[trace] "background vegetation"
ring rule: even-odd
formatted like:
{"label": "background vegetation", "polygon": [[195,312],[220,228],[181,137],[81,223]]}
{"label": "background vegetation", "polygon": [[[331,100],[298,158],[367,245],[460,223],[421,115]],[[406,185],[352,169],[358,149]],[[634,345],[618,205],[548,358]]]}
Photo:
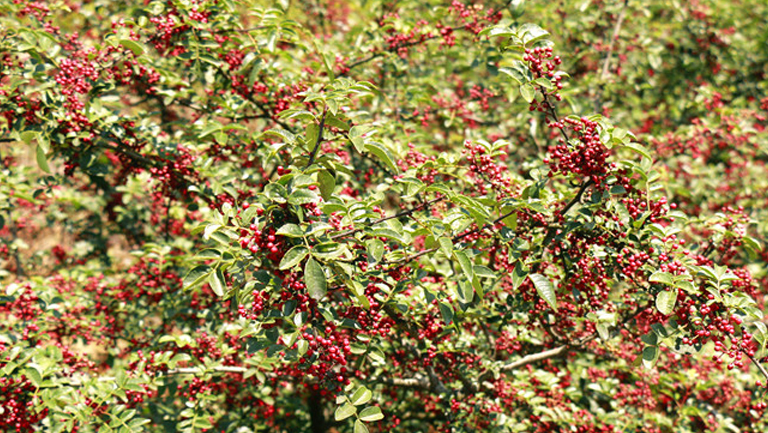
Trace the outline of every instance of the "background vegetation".
{"label": "background vegetation", "polygon": [[768,5],[762,0],[657,1],[653,0],[470,1],[424,0],[381,1],[311,0],[0,1],[0,279],[0,430],[7,431],[427,432],[765,432],[766,341],[765,310],[768,216],[766,69],[768,65]]}

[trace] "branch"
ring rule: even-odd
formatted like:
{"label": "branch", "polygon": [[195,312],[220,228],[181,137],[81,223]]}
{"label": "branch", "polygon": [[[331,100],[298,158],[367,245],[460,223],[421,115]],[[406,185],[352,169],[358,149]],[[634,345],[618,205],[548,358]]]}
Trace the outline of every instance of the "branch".
{"label": "branch", "polygon": [[763,376],[767,379],[768,379],[768,372],[762,365],[762,364],[751,355],[743,348],[741,348],[742,353],[743,353],[751,360],[753,364],[755,364]]}
{"label": "branch", "polygon": [[323,112],[319,126],[318,138],[317,139],[314,148],[311,153],[308,162],[307,167],[309,167],[313,164],[320,145],[323,140],[323,131],[325,124],[326,117],[328,108],[326,106],[323,111]]}
{"label": "branch", "polygon": [[[383,56],[385,52],[396,52],[402,48],[407,48],[438,38],[438,35],[434,35],[429,37],[425,37],[418,40],[404,43],[391,47],[386,48],[382,51],[378,51],[354,62],[347,66],[347,71],[338,75],[340,76],[344,76],[355,67],[362,65],[378,57]],[[504,5],[494,9],[491,9],[487,14],[488,17],[492,17],[508,6],[513,0],[509,0],[503,3]],[[450,27],[451,32],[455,32],[465,30],[467,29],[467,24],[462,24],[451,28]]]}
{"label": "branch", "polygon": [[581,198],[588,187],[592,184],[592,180],[588,179],[587,181],[583,182],[577,193],[574,197],[563,209],[560,213],[561,216],[563,216],[578,202],[580,202]]}
{"label": "branch", "polygon": [[[494,226],[494,225],[518,211],[519,210],[513,210],[502,215],[491,222],[467,232],[457,235],[451,238],[452,242],[455,242],[473,234]],[[413,260],[430,253],[438,250],[438,246],[433,248],[427,249],[413,255],[406,256],[400,259],[388,263],[393,265]]]}
{"label": "branch", "polygon": [[379,377],[375,378],[374,382],[382,383],[388,385],[406,388],[414,388],[424,390],[430,390],[430,383],[428,379],[418,375],[410,378],[385,378]]}
{"label": "branch", "polygon": [[533,354],[528,355],[516,361],[507,364],[501,367],[499,371],[510,371],[528,364],[555,357],[563,353],[568,349],[569,345],[563,345],[556,348]]}
{"label": "branch", "polygon": [[616,40],[618,39],[619,33],[625,17],[628,4],[628,0],[625,0],[623,4],[622,9],[615,24],[608,49],[606,53],[598,80],[599,86],[598,92],[594,100],[594,107],[596,112],[600,107],[600,101],[602,100],[605,89],[605,79],[607,76],[612,58]]}
{"label": "branch", "polygon": [[[440,196],[436,198],[422,203],[415,207],[390,216],[380,218],[371,222],[366,224],[368,226],[372,226],[389,220],[411,215],[413,213],[427,206],[444,200],[447,196]],[[354,234],[363,230],[363,228],[358,228],[352,229],[330,236],[333,241],[334,240]]]}
{"label": "branch", "polygon": [[606,56],[604,60],[600,76],[601,83],[605,78],[608,72],[609,66],[611,61],[614,48],[616,40],[618,39],[619,33],[626,15],[627,8],[629,0],[624,0],[624,2],[621,11],[615,24],[613,32]]}

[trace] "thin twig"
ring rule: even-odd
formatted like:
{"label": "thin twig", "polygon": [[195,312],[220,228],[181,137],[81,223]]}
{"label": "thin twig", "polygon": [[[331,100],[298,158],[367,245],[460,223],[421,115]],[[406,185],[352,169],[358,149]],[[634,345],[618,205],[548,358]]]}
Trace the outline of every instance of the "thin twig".
{"label": "thin twig", "polygon": [[751,355],[743,348],[741,348],[742,353],[744,353],[757,367],[763,376],[767,379],[768,379],[768,372],[762,365],[762,364]]}
{"label": "thin twig", "polygon": [[[374,59],[382,56],[387,52],[396,52],[403,48],[407,48],[438,38],[438,33],[429,37],[425,37],[418,40],[395,45],[396,46],[389,47],[381,51],[378,51],[371,54],[348,65],[346,71],[338,75],[343,76],[347,75],[349,71]],[[492,10],[486,15],[490,17],[495,15],[510,4],[512,0],[508,0],[500,7]],[[449,29],[452,32],[467,30],[467,24],[463,24],[456,26]]]}
{"label": "thin twig", "polygon": [[[417,206],[390,216],[383,217],[366,224],[367,227],[373,226],[380,223],[393,219],[395,219],[410,215],[415,212],[427,206],[444,200],[447,196],[440,196],[436,198],[422,203]],[[358,228],[354,229],[350,229],[340,233],[331,236],[331,240],[337,240],[337,239],[352,235],[363,230],[365,228]]]}
{"label": "thin twig", "polygon": [[323,135],[326,117],[328,108],[326,106],[323,111],[323,113],[319,125],[319,130],[317,139],[314,147],[310,155],[307,167],[309,167],[313,164],[321,143],[323,140]]}
{"label": "thin twig", "polygon": [[622,8],[614,27],[613,32],[606,56],[604,60],[600,76],[600,83],[604,80],[607,75],[611,61],[614,48],[616,42],[618,38],[621,27],[625,18],[629,0],[624,0]]}
{"label": "thin twig", "polygon": [[615,44],[618,38],[623,22],[625,18],[629,0],[624,0],[622,8],[614,27],[610,42],[601,70],[598,82],[599,84],[599,90],[594,100],[595,111],[598,111],[600,101],[602,100],[605,89],[605,80],[607,76],[612,58],[613,52],[615,48]]}

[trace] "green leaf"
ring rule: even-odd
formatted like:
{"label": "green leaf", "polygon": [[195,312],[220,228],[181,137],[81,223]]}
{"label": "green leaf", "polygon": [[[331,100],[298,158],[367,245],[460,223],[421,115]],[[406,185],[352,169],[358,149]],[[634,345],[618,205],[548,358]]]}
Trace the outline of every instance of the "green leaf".
{"label": "green leaf", "polygon": [[275,234],[289,237],[296,238],[303,237],[303,231],[298,225],[289,223],[290,224],[286,224],[279,228]]}
{"label": "green leaf", "polygon": [[279,270],[286,270],[291,268],[301,263],[308,254],[309,250],[305,247],[301,245],[297,245],[290,249],[283,257],[279,265]]}
{"label": "green leaf", "polygon": [[533,283],[539,295],[549,304],[552,309],[557,310],[557,304],[556,295],[554,287],[552,283],[548,278],[543,275],[539,274],[529,274],[529,277]]}
{"label": "green leaf", "polygon": [[375,362],[381,364],[385,363],[386,359],[384,353],[379,349],[373,348],[375,349],[371,349],[368,353],[368,356]]}
{"label": "green leaf", "polygon": [[527,103],[531,103],[534,99],[535,95],[535,89],[533,85],[529,83],[524,83],[526,84],[521,85],[519,89],[521,94],[523,98]]}
{"label": "green leaf", "polygon": [[466,281],[462,280],[457,282],[459,300],[464,303],[469,303],[473,301],[475,291],[472,285],[471,281]]}
{"label": "green leaf", "polygon": [[548,32],[537,25],[529,23],[525,23],[518,29],[518,33],[522,38],[523,44],[527,46],[535,42],[548,36],[549,34]]}
{"label": "green leaf", "polygon": [[481,265],[475,265],[473,266],[474,274],[477,276],[483,278],[496,278],[497,276],[491,269],[485,266]]}
{"label": "green leaf", "polygon": [[603,341],[605,341],[609,340],[610,336],[609,329],[608,325],[605,323],[596,323],[596,328],[600,337]]}
{"label": "green leaf", "polygon": [[193,426],[198,429],[204,430],[211,429],[213,426],[209,420],[205,417],[198,417],[196,416],[193,422]]}
{"label": "green leaf", "polygon": [[674,276],[669,273],[658,271],[649,276],[649,282],[663,283],[662,284],[670,286],[674,286]]}
{"label": "green leaf", "polygon": [[262,133],[262,137],[266,135],[271,135],[276,136],[282,138],[285,143],[290,144],[295,143],[296,139],[294,134],[286,130],[278,128],[273,128]]}
{"label": "green leaf", "polygon": [[658,346],[648,346],[643,349],[642,356],[642,362],[646,368],[652,368],[654,364],[658,358],[660,352]]}
{"label": "green leaf", "polygon": [[191,260],[214,260],[221,259],[222,255],[221,251],[216,249],[208,248],[201,251],[194,256]]}
{"label": "green leaf", "polygon": [[296,190],[292,192],[288,198],[288,203],[295,205],[299,205],[316,202],[318,197],[315,192],[308,189],[301,188]]}
{"label": "green leaf", "polygon": [[464,251],[457,250],[453,252],[467,280],[470,282],[474,279],[474,272],[472,264],[470,260]]}
{"label": "green leaf", "polygon": [[47,158],[42,146],[38,145],[36,152],[36,157],[38,165],[43,171],[50,174],[51,172],[47,159]]}
{"label": "green leaf", "polygon": [[641,336],[641,340],[645,343],[650,346],[654,346],[658,345],[658,335],[654,332],[648,332],[648,333]]}
{"label": "green leaf", "polygon": [[658,293],[656,300],[656,306],[659,312],[665,315],[670,315],[674,312],[674,308],[676,303],[677,295],[677,289],[673,289],[669,291],[662,291]]}
{"label": "green leaf", "polygon": [[132,51],[135,56],[139,56],[144,54],[145,50],[144,45],[138,42],[128,39],[121,39],[119,42],[122,46]]}
{"label": "green leaf", "polygon": [[453,308],[449,303],[441,301],[438,305],[442,316],[444,321],[447,326],[453,323],[454,312]]}
{"label": "green leaf", "polygon": [[366,242],[366,247],[368,254],[374,261],[374,262],[378,262],[382,259],[385,248],[385,244],[381,240],[377,239],[371,239]]}
{"label": "green leaf", "polygon": [[512,273],[511,277],[514,289],[517,289],[523,283],[525,279],[528,274],[528,270],[521,261],[518,261]]}
{"label": "green leaf", "polygon": [[324,170],[319,172],[318,171],[318,176],[319,188],[322,196],[324,200],[328,201],[331,197],[335,188],[335,177],[329,172]]}
{"label": "green leaf", "polygon": [[369,429],[367,427],[363,422],[358,419],[359,420],[355,420],[354,427],[354,432],[352,433],[369,433]]}
{"label": "green leaf", "polygon": [[343,420],[352,416],[357,412],[357,408],[353,405],[347,402],[337,408],[334,415],[335,421],[339,421]]}
{"label": "green leaf", "polygon": [[439,237],[438,241],[440,245],[440,249],[448,258],[452,257],[453,249],[453,244],[450,238],[446,237]]}
{"label": "green leaf", "polygon": [[216,268],[215,272],[210,272],[208,280],[209,284],[216,295],[220,297],[223,296],[226,289],[226,282],[222,272],[220,268]]}
{"label": "green leaf", "polygon": [[32,385],[38,388],[42,385],[42,376],[39,370],[33,366],[34,367],[25,368],[24,373],[30,381]]}
{"label": "green leaf", "polygon": [[351,399],[351,403],[356,406],[362,405],[366,403],[371,400],[372,396],[372,392],[364,386],[360,386],[353,395]]}
{"label": "green leaf", "polygon": [[335,242],[325,242],[315,245],[312,250],[312,255],[317,258],[325,260],[333,260],[338,258],[350,252],[346,245]]}
{"label": "green leaf", "polygon": [[627,144],[625,144],[621,147],[623,147],[627,148],[651,160],[652,160],[652,158],[650,154],[646,148],[640,144],[635,142],[631,142]]}
{"label": "green leaf", "polygon": [[38,136],[38,132],[28,130],[21,133],[20,136],[22,140],[25,144],[30,145],[34,139]]}
{"label": "green leaf", "polygon": [[304,273],[304,277],[308,292],[311,297],[316,300],[319,300],[323,298],[327,292],[327,281],[323,270],[320,264],[311,257],[310,257],[305,264]]}
{"label": "green leaf", "polygon": [[480,280],[477,275],[474,275],[472,280],[471,282],[475,292],[481,300],[484,296],[484,288],[482,284],[481,285]]}
{"label": "green leaf", "polygon": [[183,281],[183,286],[185,290],[189,290],[197,286],[201,285],[212,271],[211,267],[205,265],[201,265],[192,269],[185,277]]}
{"label": "green leaf", "polygon": [[395,173],[398,173],[398,169],[393,160],[391,153],[381,145],[377,143],[373,142],[365,143],[365,149],[369,152],[375,156]]}
{"label": "green leaf", "polygon": [[460,203],[465,210],[472,216],[478,226],[482,227],[490,217],[490,214],[487,207],[481,202],[476,199],[462,195],[457,195],[450,200]]}
{"label": "green leaf", "polygon": [[547,90],[552,90],[554,87],[553,83],[547,78],[543,77],[541,77],[536,79],[531,83],[535,85],[535,86],[539,86],[544,88]]}
{"label": "green leaf", "polygon": [[380,408],[376,406],[370,406],[362,410],[359,415],[359,419],[362,421],[368,422],[380,420],[384,418],[384,416]]}
{"label": "green leaf", "polygon": [[349,134],[350,140],[355,148],[359,153],[363,153],[365,150],[365,141],[364,134],[371,130],[370,126],[360,125],[356,125],[351,128]]}

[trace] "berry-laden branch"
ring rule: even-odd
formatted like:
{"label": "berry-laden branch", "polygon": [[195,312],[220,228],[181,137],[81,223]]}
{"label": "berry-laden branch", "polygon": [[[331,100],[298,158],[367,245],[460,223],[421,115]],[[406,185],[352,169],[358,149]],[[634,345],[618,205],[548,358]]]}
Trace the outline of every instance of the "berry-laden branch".
{"label": "berry-laden branch", "polygon": [[[389,53],[399,52],[404,49],[419,45],[425,42],[436,39],[443,36],[445,34],[451,34],[457,31],[469,30],[467,24],[464,24],[456,26],[443,28],[441,33],[428,36],[423,36],[417,40],[413,41],[402,42],[373,53],[365,57],[359,59],[348,65],[338,76],[345,76],[353,69],[384,55],[384,53],[391,52]],[[510,4],[513,0],[509,0],[503,5],[489,11],[486,16],[489,17],[493,17]]]}

